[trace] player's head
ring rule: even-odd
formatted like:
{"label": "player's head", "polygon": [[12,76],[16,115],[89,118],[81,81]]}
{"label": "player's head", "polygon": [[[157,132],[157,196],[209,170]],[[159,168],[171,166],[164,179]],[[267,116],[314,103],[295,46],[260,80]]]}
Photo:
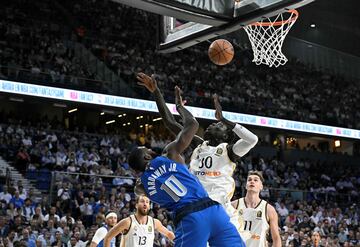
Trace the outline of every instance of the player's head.
{"label": "player's head", "polygon": [[117,214],[113,211],[108,211],[105,215],[105,221],[107,225],[113,227],[116,223],[117,225]]}
{"label": "player's head", "polygon": [[139,147],[138,147],[132,150],[128,158],[128,162],[130,167],[137,172],[144,172],[148,163],[156,156],[156,153],[151,150],[143,146]]}
{"label": "player's head", "polygon": [[140,215],[144,216],[148,215],[148,214],[150,207],[150,200],[147,196],[143,195],[136,197],[136,202],[135,207],[137,211]]}
{"label": "player's head", "polygon": [[218,144],[226,142],[230,142],[233,136],[232,132],[233,131],[226,126],[226,125],[221,122],[217,122],[210,125],[208,127],[205,131],[204,134],[204,140],[209,141],[209,145],[214,146],[218,145]]}
{"label": "player's head", "polygon": [[248,192],[249,191],[259,193],[263,189],[263,185],[264,179],[261,171],[249,171],[247,178],[246,188]]}
{"label": "player's head", "polygon": [[314,231],[312,234],[311,238],[314,245],[317,246],[319,245],[321,237],[319,232],[318,231]]}

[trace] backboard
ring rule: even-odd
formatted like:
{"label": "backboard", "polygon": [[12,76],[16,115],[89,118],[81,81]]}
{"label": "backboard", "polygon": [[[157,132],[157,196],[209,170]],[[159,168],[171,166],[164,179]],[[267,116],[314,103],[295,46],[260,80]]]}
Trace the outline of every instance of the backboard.
{"label": "backboard", "polygon": [[267,17],[273,16],[290,9],[296,9],[312,2],[315,0],[239,0],[241,1],[236,1],[233,10],[233,17],[225,19],[212,16],[208,19],[204,18],[200,20],[195,20],[187,15],[183,17],[159,16],[158,22],[157,45],[157,51],[164,53],[177,51],[216,37],[222,35],[233,32],[249,24]]}

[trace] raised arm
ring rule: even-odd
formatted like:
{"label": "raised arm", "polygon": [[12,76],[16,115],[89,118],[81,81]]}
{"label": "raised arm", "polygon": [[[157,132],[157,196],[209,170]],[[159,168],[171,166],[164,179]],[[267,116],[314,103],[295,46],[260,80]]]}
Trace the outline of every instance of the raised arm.
{"label": "raised arm", "polygon": [[[164,124],[173,134],[177,135],[183,128],[183,126],[177,122],[167,106],[162,94],[159,88],[158,88],[156,80],[154,75],[151,76],[151,77],[143,73],[138,73],[137,77],[138,81],[138,85],[144,86],[147,90],[153,94],[160,114],[163,120]],[[196,135],[195,135],[193,139],[193,145],[197,146],[199,144],[203,142],[202,138]]]}
{"label": "raised arm", "polygon": [[239,124],[233,122],[223,117],[222,112],[222,107],[221,107],[218,95],[215,94],[213,97],[216,111],[215,112],[215,116],[218,121],[220,121],[233,131],[240,139],[234,144],[232,144],[228,145],[228,148],[229,158],[234,161],[237,157],[241,157],[245,155],[247,153],[255,146],[258,141],[258,137],[247,129]]}
{"label": "raised arm", "polygon": [[180,88],[176,86],[175,89],[175,101],[177,110],[182,118],[184,124],[183,128],[177,136],[176,139],[165,147],[163,155],[167,156],[172,159],[181,163],[184,163],[183,158],[182,160],[181,155],[185,149],[189,146],[194,136],[198,129],[199,125],[197,121],[193,116],[184,106],[184,102],[182,101],[181,92]]}

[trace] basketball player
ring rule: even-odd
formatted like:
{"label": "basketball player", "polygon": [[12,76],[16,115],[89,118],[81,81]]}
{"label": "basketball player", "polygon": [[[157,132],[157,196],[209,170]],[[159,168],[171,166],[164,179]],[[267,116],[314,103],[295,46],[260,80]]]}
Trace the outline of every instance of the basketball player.
{"label": "basketball player", "polygon": [[267,246],[267,242],[266,237],[270,229],[274,247],[281,247],[281,240],[278,227],[278,216],[273,206],[272,206],[260,198],[260,193],[263,188],[264,179],[260,171],[250,171],[247,178],[246,189],[247,191],[245,197],[239,199],[232,202],[233,207],[236,209],[240,217],[241,227],[240,234],[247,247],[263,247]]}
{"label": "basketball player", "polygon": [[105,247],[111,247],[110,239],[115,239],[116,236],[121,233],[122,237],[120,247],[135,247],[139,246],[144,247],[153,247],[154,241],[154,231],[158,231],[171,240],[175,239],[175,235],[165,227],[162,224],[158,219],[155,219],[148,215],[150,207],[150,202],[149,198],[143,195],[136,198],[136,210],[135,214],[122,220],[109,231],[104,240],[105,244]]}
{"label": "basketball player", "polygon": [[[239,124],[235,124],[222,116],[222,109],[217,95],[214,95],[214,104],[216,109],[215,116],[219,122],[211,124],[206,130],[204,134],[204,140],[196,135],[191,143],[195,148],[192,153],[190,161],[190,171],[196,175],[208,193],[210,198],[218,202],[224,206],[228,214],[231,218],[231,222],[235,225],[238,230],[240,226],[238,215],[232,206],[230,201],[233,195],[235,188],[235,182],[232,176],[236,165],[234,161],[249,152],[256,144],[258,140],[257,136]],[[154,94],[157,105],[160,113],[166,126],[175,134],[179,133],[182,127],[175,119],[169,110],[155,80],[154,76],[150,77],[143,73],[139,73],[137,77],[139,84],[147,88],[150,92]],[[234,144],[233,137],[235,132],[237,141]]]}
{"label": "basketball player", "polygon": [[[108,232],[117,222],[117,215],[115,212],[111,211],[110,211],[106,213],[105,218],[105,225],[101,227],[96,231],[94,236],[91,242],[90,247],[104,247],[104,238]],[[115,247],[115,238],[111,238],[108,246],[111,247]]]}
{"label": "basketball player", "polygon": [[175,139],[165,147],[161,156],[156,157],[154,152],[144,147],[139,147],[131,152],[128,161],[130,167],[137,172],[143,172],[135,188],[135,194],[145,193],[154,202],[174,213],[174,223],[176,228],[175,235],[175,246],[190,247],[205,247],[209,241],[210,246],[235,247],[245,246],[234,225],[230,223],[230,219],[221,205],[217,202],[210,199],[204,188],[196,177],[189,172],[182,156],[183,151],[189,146],[194,136],[198,129],[198,123],[189,111],[184,107],[179,88],[175,87],[176,100],[175,98],[176,108],[183,120],[184,126]]}

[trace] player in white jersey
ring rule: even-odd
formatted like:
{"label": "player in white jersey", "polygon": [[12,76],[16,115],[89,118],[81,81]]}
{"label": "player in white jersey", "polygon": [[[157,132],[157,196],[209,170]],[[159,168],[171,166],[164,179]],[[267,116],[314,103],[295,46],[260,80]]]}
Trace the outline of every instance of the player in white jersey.
{"label": "player in white jersey", "polygon": [[267,241],[267,236],[270,231],[274,247],[281,247],[281,240],[278,227],[278,216],[273,206],[272,206],[260,198],[260,193],[263,188],[263,183],[264,179],[260,171],[250,171],[248,174],[246,186],[247,191],[246,196],[232,202],[233,207],[236,209],[240,218],[241,225],[240,234],[247,247],[263,247],[268,246]]}
{"label": "player in white jersey", "polygon": [[[106,213],[105,218],[105,224],[96,231],[90,245],[90,247],[104,247],[104,238],[110,229],[116,224],[117,224],[117,214],[115,213],[116,212],[110,211]],[[112,238],[110,242],[110,247],[115,247],[115,238]]]}
{"label": "player in white jersey", "polygon": [[139,196],[136,200],[136,210],[135,214],[122,220],[109,231],[104,240],[104,247],[110,247],[110,239],[115,238],[118,234],[122,234],[122,237],[120,247],[153,247],[154,241],[154,231],[158,231],[172,241],[175,237],[174,233],[170,231],[165,227],[162,224],[158,219],[155,219],[148,215],[150,207],[150,201],[148,197],[144,196]]}
{"label": "player in white jersey", "polygon": [[[222,116],[222,109],[217,95],[214,96],[215,112],[215,118],[220,121],[212,124],[204,131],[204,140],[198,136],[195,136],[192,142],[192,147],[195,148],[192,153],[190,161],[185,163],[190,163],[190,169],[198,178],[208,193],[210,198],[222,204],[231,218],[231,222],[239,229],[239,222],[238,217],[230,201],[233,195],[235,188],[235,183],[232,177],[236,165],[234,161],[249,152],[256,144],[258,140],[257,136],[239,124],[233,123]],[[176,134],[180,132],[182,127],[175,119],[169,110],[155,80],[154,76],[150,77],[140,72],[137,77],[139,84],[147,88],[150,92],[154,94],[157,105],[166,127]],[[234,132],[236,135],[236,143],[234,140]]]}

